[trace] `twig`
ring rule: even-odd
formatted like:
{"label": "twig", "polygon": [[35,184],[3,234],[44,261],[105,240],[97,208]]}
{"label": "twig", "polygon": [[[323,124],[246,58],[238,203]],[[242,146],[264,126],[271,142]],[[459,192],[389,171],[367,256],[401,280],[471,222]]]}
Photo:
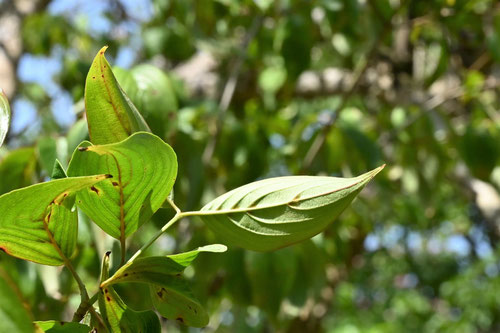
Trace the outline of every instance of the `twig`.
{"label": "twig", "polygon": [[212,158],[222,127],[223,121],[232,99],[234,95],[238,77],[245,58],[247,49],[249,44],[259,30],[263,20],[263,16],[259,15],[254,18],[251,26],[247,32],[240,48],[240,50],[231,70],[229,77],[224,87],[219,104],[219,112],[217,116],[214,133],[205,148],[202,157],[203,164],[209,163]]}

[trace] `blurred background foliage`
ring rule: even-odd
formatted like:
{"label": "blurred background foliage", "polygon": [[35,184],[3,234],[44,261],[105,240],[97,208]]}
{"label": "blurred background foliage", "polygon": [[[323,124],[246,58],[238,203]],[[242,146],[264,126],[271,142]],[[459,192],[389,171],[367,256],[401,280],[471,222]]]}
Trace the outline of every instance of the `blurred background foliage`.
{"label": "blurred background foliage", "polygon": [[[204,332],[498,332],[500,328],[500,142],[500,4],[493,0],[239,0],[196,1],[192,0],[73,0],[0,0],[0,85],[10,98],[13,109],[13,121],[7,144],[0,149],[0,193],[48,179],[56,156],[66,165],[76,144],[88,137],[83,104],[84,79],[94,55],[104,45],[110,45],[106,56],[115,67],[116,77],[156,133],[176,149],[180,166],[174,198],[182,210],[196,210],[213,197],[238,186],[265,177],[300,174],[352,177],[387,162],[387,167],[340,218],[315,239],[265,255],[231,248],[225,255],[204,255],[186,274],[211,314],[211,322]],[[69,319],[78,302],[77,288],[66,270],[23,262],[1,254],[1,270],[10,274],[35,319]],[[74,262],[92,292],[96,290],[100,256],[108,249],[118,245],[81,215],[78,253]],[[171,253],[218,241],[199,220],[186,220],[157,242],[149,253]],[[173,215],[173,211],[162,209],[129,242],[131,254]],[[122,295],[134,309],[149,307],[139,286],[119,288]],[[169,331],[197,332],[167,321],[164,326]]]}

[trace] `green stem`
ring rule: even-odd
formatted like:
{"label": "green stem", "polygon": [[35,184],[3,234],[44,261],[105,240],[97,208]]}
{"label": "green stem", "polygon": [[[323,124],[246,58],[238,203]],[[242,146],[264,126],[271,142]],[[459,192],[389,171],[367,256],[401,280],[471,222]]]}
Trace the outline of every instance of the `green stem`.
{"label": "green stem", "polygon": [[91,298],[84,302],[81,302],[78,308],[74,314],[72,321],[75,322],[80,322],[84,317],[87,312],[93,304],[97,301],[98,297],[98,293],[95,293]]}
{"label": "green stem", "polygon": [[[120,273],[128,267],[148,248],[165,232],[176,222],[182,218],[187,216],[196,215],[191,212],[183,213],[177,208],[176,211],[177,211],[176,215],[165,224],[155,235],[136,252],[134,254],[127,262],[125,265],[121,266],[119,270],[116,271],[114,275],[110,277],[106,280],[102,282],[100,286],[103,287],[107,285],[113,279],[115,275]],[[171,205],[174,203],[170,200],[168,200]],[[177,207],[173,204],[174,209]]]}
{"label": "green stem", "polygon": [[176,222],[180,219],[184,217],[185,215],[179,211],[180,212],[177,212],[175,216],[164,225],[154,236],[135,253],[127,262],[126,266],[130,265],[134,260],[138,257],[148,248],[169,228]]}

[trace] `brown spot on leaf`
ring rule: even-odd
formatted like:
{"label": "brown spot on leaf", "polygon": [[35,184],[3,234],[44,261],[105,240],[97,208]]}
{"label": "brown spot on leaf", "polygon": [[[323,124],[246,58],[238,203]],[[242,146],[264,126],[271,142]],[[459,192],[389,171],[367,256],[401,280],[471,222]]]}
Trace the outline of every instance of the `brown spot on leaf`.
{"label": "brown spot on leaf", "polygon": [[125,272],[124,277],[126,277],[130,274],[126,273]]}
{"label": "brown spot on leaf", "polygon": [[112,299],[108,296],[107,295],[106,299],[109,303],[111,300]]}
{"label": "brown spot on leaf", "polygon": [[111,185],[115,186],[119,186],[119,183],[115,181],[111,183],[113,184]]}
{"label": "brown spot on leaf", "polygon": [[62,326],[66,324],[64,321],[60,321],[60,325]]}
{"label": "brown spot on leaf", "polygon": [[98,189],[94,186],[93,187],[92,185],[91,190],[94,191],[98,196],[100,192],[99,189]]}
{"label": "brown spot on leaf", "polygon": [[161,290],[157,291],[157,293],[158,297],[162,298],[163,295],[162,290]]}
{"label": "brown spot on leaf", "polygon": [[181,323],[184,323],[184,319],[182,317],[179,317],[175,319]]}
{"label": "brown spot on leaf", "polygon": [[91,76],[93,77],[91,78],[95,80],[97,78],[95,76]]}
{"label": "brown spot on leaf", "polygon": [[104,78],[104,75],[101,75],[102,78]]}
{"label": "brown spot on leaf", "polygon": [[107,293],[108,293],[108,289],[105,289],[104,292]]}
{"label": "brown spot on leaf", "polygon": [[88,149],[88,147],[78,147],[78,150],[81,151],[87,151]]}

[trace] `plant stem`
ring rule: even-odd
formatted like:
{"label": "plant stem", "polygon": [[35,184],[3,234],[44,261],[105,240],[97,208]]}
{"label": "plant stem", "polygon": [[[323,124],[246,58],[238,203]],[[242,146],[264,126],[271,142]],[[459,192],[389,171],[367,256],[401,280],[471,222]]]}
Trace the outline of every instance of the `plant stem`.
{"label": "plant stem", "polygon": [[169,228],[176,222],[182,218],[187,216],[196,215],[192,212],[182,213],[169,198],[168,201],[177,212],[175,216],[166,223],[151,239],[146,243],[129,259],[125,265],[121,266],[119,270],[116,271],[114,275],[110,277],[106,280],[101,283],[100,287],[106,286],[114,277],[117,273],[121,272],[129,266],[150,246]]}
{"label": "plant stem", "polygon": [[80,322],[84,317],[87,312],[93,304],[97,301],[98,297],[98,292],[96,292],[91,298],[84,302],[81,302],[78,308],[74,314],[72,321],[75,322]]}
{"label": "plant stem", "polygon": [[[128,260],[126,265],[128,265],[132,263],[135,259],[141,255],[143,251],[144,251],[156,241],[165,231],[177,221],[183,217],[185,216],[183,212],[182,214],[179,210],[174,217],[165,224],[149,241],[145,244]],[[170,200],[169,203],[171,202]]]}
{"label": "plant stem", "polygon": [[181,211],[173,201],[169,198],[166,199],[168,200],[166,200],[176,212],[176,214],[180,214],[181,212]]}
{"label": "plant stem", "polygon": [[87,302],[89,299],[88,293],[86,289],[85,285],[72,265],[69,259],[65,258],[64,257],[65,265],[69,271],[70,271],[77,283],[80,291],[81,298],[81,302]]}

